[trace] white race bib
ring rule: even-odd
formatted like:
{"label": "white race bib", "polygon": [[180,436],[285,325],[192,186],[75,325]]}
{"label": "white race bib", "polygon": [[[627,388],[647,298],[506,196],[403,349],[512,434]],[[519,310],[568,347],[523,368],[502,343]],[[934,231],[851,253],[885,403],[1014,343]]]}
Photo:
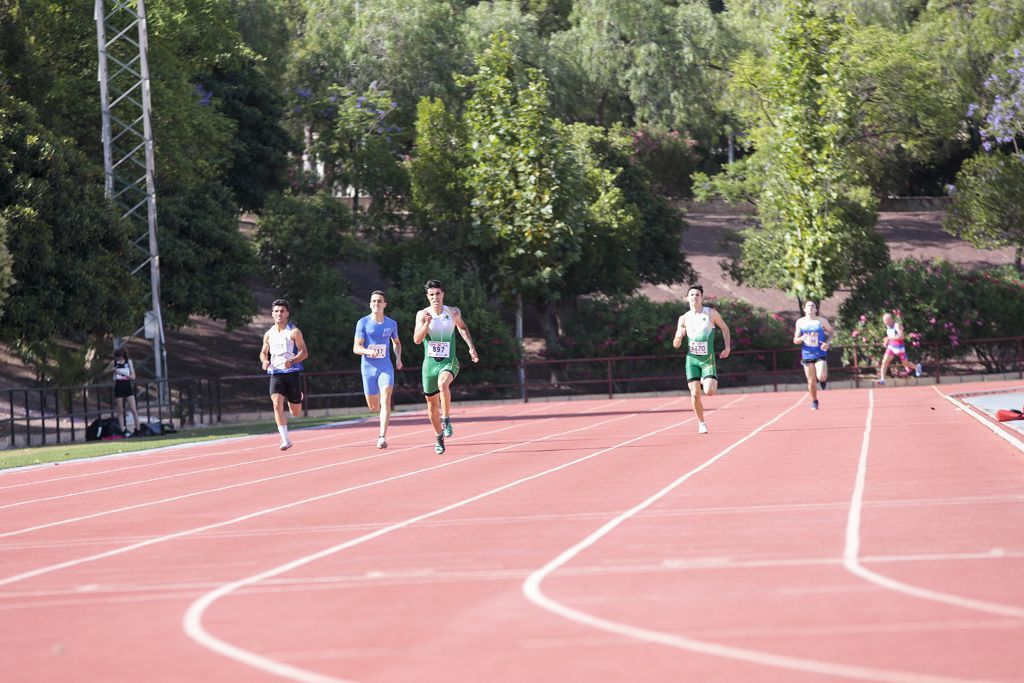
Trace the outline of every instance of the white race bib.
{"label": "white race bib", "polygon": [[708,341],[691,341],[689,343],[689,352],[691,355],[704,356],[708,354]]}
{"label": "white race bib", "polygon": [[450,342],[442,342],[430,341],[427,346],[427,356],[434,358],[448,358],[450,353]]}
{"label": "white race bib", "polygon": [[387,345],[383,344],[372,344],[367,347],[371,352],[369,358],[382,359],[387,357]]}
{"label": "white race bib", "polygon": [[805,345],[817,347],[819,346],[819,338],[817,332],[809,332],[804,334],[804,341]]}
{"label": "white race bib", "polygon": [[270,340],[269,349],[271,355],[283,355],[288,352],[288,340],[279,336],[278,338]]}

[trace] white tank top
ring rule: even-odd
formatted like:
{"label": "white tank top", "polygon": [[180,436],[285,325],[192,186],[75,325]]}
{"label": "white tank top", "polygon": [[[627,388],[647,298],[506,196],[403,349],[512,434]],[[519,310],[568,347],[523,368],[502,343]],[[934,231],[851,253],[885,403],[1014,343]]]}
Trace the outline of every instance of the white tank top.
{"label": "white tank top", "polygon": [[285,362],[293,359],[297,353],[297,347],[291,336],[297,329],[292,323],[288,323],[284,330],[278,330],[276,325],[272,326],[267,334],[269,345],[270,364],[267,371],[270,374],[279,374],[297,372],[302,370],[302,363],[296,364],[289,368],[285,368]]}
{"label": "white tank top", "polygon": [[428,338],[432,341],[444,341],[448,342],[452,341],[455,328],[454,319],[448,306],[444,305],[440,315],[435,315],[432,308],[428,308],[427,311],[431,316],[431,321],[428,328]]}

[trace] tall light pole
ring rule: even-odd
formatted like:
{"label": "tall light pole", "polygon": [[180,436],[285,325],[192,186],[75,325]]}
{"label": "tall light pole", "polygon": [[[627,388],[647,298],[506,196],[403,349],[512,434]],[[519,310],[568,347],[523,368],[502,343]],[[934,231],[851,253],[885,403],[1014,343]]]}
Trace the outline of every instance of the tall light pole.
{"label": "tall light pole", "polygon": [[148,60],[148,36],[144,0],[94,0],[99,54],[99,81],[101,94],[102,130],[106,195],[122,211],[122,216],[139,228],[139,234],[133,241],[139,260],[129,265],[131,276],[144,275],[147,265],[150,283],[151,305],[144,322],[131,336],[151,339],[153,348],[152,369],[155,380],[167,380],[166,352],[160,301],[160,263],[157,236],[157,218],[154,176],[155,163],[151,118],[151,96]]}

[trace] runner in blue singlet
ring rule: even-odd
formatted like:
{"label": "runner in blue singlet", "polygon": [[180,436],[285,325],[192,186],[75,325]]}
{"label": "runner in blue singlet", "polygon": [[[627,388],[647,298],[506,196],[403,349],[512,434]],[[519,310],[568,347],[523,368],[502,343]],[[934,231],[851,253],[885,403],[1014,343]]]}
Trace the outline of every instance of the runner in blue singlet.
{"label": "runner in blue singlet", "polygon": [[[401,347],[396,321],[384,315],[387,303],[384,291],[377,290],[371,293],[369,305],[371,313],[357,322],[352,353],[361,356],[361,371],[365,398],[370,411],[379,412],[380,426],[377,448],[387,448],[386,433],[391,411],[392,394],[395,383],[394,368],[402,370]],[[395,355],[395,367],[391,363],[390,352],[393,345]]]}
{"label": "runner in blue singlet", "polygon": [[834,335],[834,331],[827,319],[818,316],[818,307],[816,301],[808,300],[804,305],[805,316],[801,317],[796,323],[793,343],[801,345],[801,362],[804,368],[811,400],[811,410],[818,410],[819,404],[817,393],[818,389],[826,389],[828,376],[827,353],[829,346],[829,339]]}

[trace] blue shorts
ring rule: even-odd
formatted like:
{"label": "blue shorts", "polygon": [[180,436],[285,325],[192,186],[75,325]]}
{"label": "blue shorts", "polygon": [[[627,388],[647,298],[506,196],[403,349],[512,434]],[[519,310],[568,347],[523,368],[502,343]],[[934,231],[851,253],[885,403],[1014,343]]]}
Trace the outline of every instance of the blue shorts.
{"label": "blue shorts", "polygon": [[393,365],[389,362],[385,364],[376,365],[368,362],[361,363],[361,369],[364,392],[366,396],[375,396],[380,394],[382,388],[386,386],[394,386],[395,381]]}

